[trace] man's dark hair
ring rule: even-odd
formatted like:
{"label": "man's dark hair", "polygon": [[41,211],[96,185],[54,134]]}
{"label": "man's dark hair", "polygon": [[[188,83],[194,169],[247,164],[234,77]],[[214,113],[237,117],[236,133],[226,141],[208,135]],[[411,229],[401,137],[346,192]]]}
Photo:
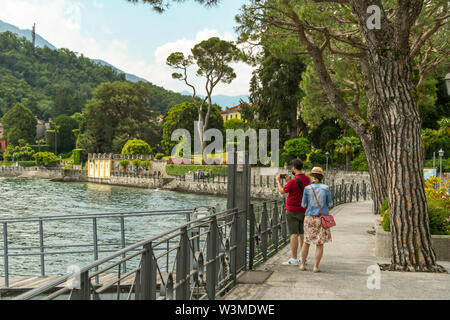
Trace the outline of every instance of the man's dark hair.
{"label": "man's dark hair", "polygon": [[299,170],[302,170],[303,168],[303,162],[299,159],[293,159],[291,162],[291,167],[292,165],[295,169]]}

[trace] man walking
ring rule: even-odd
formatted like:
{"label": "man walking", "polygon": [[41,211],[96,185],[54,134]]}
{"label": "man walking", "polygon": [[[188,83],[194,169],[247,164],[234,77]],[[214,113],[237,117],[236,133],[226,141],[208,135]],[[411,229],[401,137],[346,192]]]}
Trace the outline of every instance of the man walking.
{"label": "man walking", "polygon": [[288,194],[286,201],[286,217],[288,230],[290,237],[291,258],[282,264],[286,265],[299,265],[300,261],[297,257],[299,244],[298,242],[300,238],[300,249],[303,245],[304,237],[303,224],[304,226],[305,213],[306,209],[301,206],[303,193],[304,188],[310,184],[310,179],[302,172],[303,162],[299,159],[295,159],[291,161],[291,168],[294,178],[288,181],[284,188],[280,182],[281,178],[279,174],[276,178],[278,182],[278,189],[281,194]]}

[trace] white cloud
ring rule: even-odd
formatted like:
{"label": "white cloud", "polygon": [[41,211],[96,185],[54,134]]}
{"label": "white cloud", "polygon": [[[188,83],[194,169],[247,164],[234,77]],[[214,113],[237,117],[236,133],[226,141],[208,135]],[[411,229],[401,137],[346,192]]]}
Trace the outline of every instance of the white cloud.
{"label": "white cloud", "polygon": [[[186,55],[190,54],[190,49],[200,42],[208,39],[212,37],[218,37],[224,40],[231,41],[235,40],[232,34],[227,32],[222,35],[215,30],[207,29],[197,32],[195,39],[188,39],[184,38],[173,42],[170,42],[158,47],[155,52],[155,65],[150,69],[152,77],[151,80],[156,82],[155,77],[157,77],[159,83],[165,87],[170,88],[175,91],[192,90],[181,81],[172,79],[171,75],[174,70],[166,65],[166,59],[171,53],[177,51],[182,52]],[[236,95],[247,94],[250,81],[253,69],[249,65],[242,63],[238,63],[232,65],[238,77],[230,84],[219,84],[215,89],[213,94]],[[195,70],[190,70],[189,78],[199,90],[201,94],[205,94],[204,87],[204,80],[195,76]]]}
{"label": "white cloud", "polygon": [[98,8],[101,9],[105,6],[104,5],[103,3],[96,0],[94,0],[93,5]]}
{"label": "white cloud", "polygon": [[102,27],[102,31],[106,34],[111,35],[113,33],[110,28],[106,27],[108,26],[103,25]]}
{"label": "white cloud", "polygon": [[[166,65],[166,58],[171,52],[180,51],[188,54],[194,45],[213,36],[219,37],[224,40],[233,41],[235,37],[229,32],[220,35],[216,30],[206,28],[198,32],[193,39],[185,38],[166,43],[160,46],[146,58],[136,59],[135,54],[129,52],[127,42],[119,39],[108,41],[98,40],[83,32],[81,16],[84,8],[82,3],[71,0],[0,0],[0,19],[24,29],[30,29],[33,23],[36,23],[37,33],[54,45],[59,48],[63,47],[83,54],[88,57],[104,60],[124,71],[147,79],[153,83],[174,91],[190,90],[183,82],[170,78],[173,70]],[[237,77],[231,84],[219,84],[213,94],[235,95],[247,94],[252,71],[251,67],[243,63],[233,64]],[[192,72],[190,77],[201,94],[205,94],[203,81]],[[99,26],[105,34],[111,34],[111,30],[106,26]],[[103,2],[97,1],[93,3],[99,8],[103,6]]]}

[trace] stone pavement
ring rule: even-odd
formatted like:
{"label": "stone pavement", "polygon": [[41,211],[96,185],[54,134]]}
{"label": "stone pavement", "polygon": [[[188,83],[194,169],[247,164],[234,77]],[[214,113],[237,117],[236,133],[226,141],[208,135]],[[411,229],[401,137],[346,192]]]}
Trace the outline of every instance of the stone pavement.
{"label": "stone pavement", "polygon": [[[371,201],[346,204],[333,209],[337,226],[332,229],[333,242],[325,244],[324,255],[320,265],[321,273],[312,273],[315,246],[311,246],[307,266],[307,271],[300,271],[297,267],[280,265],[289,258],[289,246],[285,247],[277,254],[257,269],[272,271],[272,275],[262,284],[239,284],[230,291],[225,298],[231,300],[286,300],[293,299],[302,300],[313,299],[335,300],[342,299],[450,299],[450,274],[391,272],[385,271],[381,272],[380,289],[371,290],[366,287],[368,278],[367,267],[379,263],[388,263],[388,260],[375,257],[375,236],[365,232],[374,226],[375,217],[371,212]],[[444,266],[450,272],[450,262],[438,262]]]}

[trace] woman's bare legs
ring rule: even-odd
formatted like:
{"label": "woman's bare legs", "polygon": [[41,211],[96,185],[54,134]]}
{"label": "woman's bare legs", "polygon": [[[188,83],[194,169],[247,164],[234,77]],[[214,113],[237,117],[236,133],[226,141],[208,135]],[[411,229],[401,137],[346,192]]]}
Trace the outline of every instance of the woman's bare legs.
{"label": "woman's bare legs", "polygon": [[314,270],[318,270],[319,268],[319,264],[323,255],[324,244],[321,245],[317,245],[316,247],[315,258]]}
{"label": "woman's bare legs", "polygon": [[303,245],[301,249],[301,255],[302,259],[300,269],[304,270],[305,268],[305,263],[308,255],[310,244],[306,243],[303,243]]}

